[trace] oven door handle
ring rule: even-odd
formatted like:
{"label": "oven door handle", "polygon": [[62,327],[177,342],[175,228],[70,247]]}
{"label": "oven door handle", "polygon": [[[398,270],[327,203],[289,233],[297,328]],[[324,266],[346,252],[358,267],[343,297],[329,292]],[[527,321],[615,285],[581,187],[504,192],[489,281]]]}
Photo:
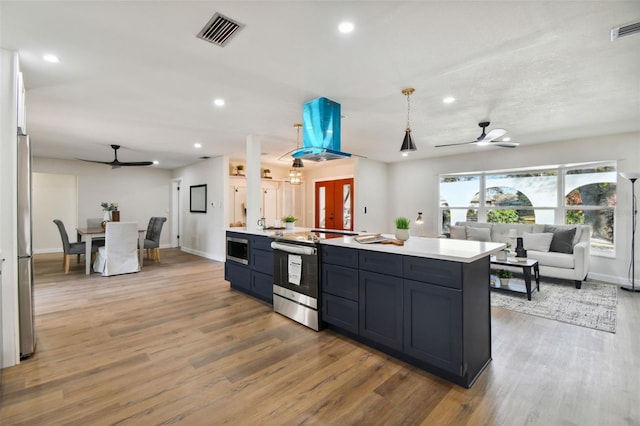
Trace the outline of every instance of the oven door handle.
{"label": "oven door handle", "polygon": [[316,255],[317,252],[315,247],[307,247],[299,245],[286,244],[277,242],[272,242],[271,247],[275,250],[283,251],[283,252],[302,255]]}

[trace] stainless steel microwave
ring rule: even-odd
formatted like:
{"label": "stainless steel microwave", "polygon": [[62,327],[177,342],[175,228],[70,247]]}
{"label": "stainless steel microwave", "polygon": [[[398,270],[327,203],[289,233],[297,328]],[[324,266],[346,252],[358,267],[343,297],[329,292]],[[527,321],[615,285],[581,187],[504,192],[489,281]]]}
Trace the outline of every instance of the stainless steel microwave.
{"label": "stainless steel microwave", "polygon": [[249,243],[248,239],[233,237],[227,237],[227,244],[226,259],[247,265],[249,264]]}

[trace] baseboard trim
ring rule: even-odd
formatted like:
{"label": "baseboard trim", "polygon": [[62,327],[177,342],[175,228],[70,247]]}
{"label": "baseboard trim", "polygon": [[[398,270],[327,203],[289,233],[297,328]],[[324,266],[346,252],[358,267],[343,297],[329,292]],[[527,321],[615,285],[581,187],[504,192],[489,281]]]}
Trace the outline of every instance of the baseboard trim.
{"label": "baseboard trim", "polygon": [[626,277],[619,277],[608,275],[589,272],[587,282],[592,280],[605,282],[618,285],[627,284],[629,283]]}
{"label": "baseboard trim", "polygon": [[184,247],[179,248],[185,252],[191,254],[206,258],[212,260],[223,262],[224,262],[224,258],[205,252]]}

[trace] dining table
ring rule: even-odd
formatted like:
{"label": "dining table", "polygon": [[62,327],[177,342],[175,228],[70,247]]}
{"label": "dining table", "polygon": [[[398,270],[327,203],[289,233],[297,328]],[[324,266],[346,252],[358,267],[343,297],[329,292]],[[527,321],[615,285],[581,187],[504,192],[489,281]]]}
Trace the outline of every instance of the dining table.
{"label": "dining table", "polygon": [[[99,228],[76,228],[78,238],[77,241],[85,241],[85,271],[86,275],[90,275],[91,271],[91,253],[92,241],[94,238],[105,237],[106,234],[104,229],[101,227]],[[140,267],[142,269],[144,252],[144,240],[146,232],[146,229],[140,229],[138,232],[138,240],[139,262]]]}

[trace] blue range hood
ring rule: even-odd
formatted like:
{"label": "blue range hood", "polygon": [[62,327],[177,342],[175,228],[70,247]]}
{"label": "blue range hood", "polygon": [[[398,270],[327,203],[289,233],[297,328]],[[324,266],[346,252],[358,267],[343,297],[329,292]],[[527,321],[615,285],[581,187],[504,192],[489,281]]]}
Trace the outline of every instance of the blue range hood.
{"label": "blue range hood", "polygon": [[303,147],[297,150],[292,154],[293,158],[297,158],[317,162],[351,157],[351,154],[345,153],[340,151],[341,133],[341,109],[340,104],[329,99],[323,97],[307,102],[303,108]]}

